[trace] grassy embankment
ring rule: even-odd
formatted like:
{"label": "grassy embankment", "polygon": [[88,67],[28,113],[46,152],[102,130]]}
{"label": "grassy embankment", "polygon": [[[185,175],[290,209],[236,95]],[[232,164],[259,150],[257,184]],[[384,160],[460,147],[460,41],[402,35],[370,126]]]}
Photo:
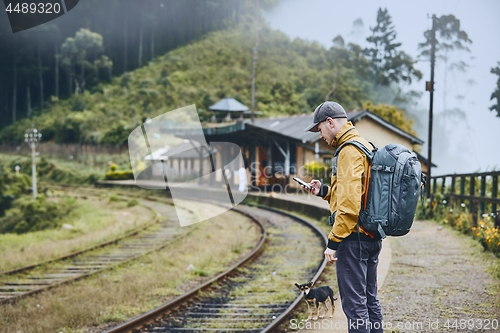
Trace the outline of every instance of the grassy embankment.
{"label": "grassy embankment", "polygon": [[[149,255],[102,274],[25,299],[14,305],[1,306],[0,332],[42,332],[53,331],[82,332],[81,328],[86,325],[90,327],[111,321],[122,321],[160,304],[168,297],[173,297],[197,284],[200,279],[206,279],[223,269],[254,246],[258,237],[258,231],[244,219],[235,221],[234,212],[230,217],[206,224],[198,231],[198,225],[191,226],[193,234],[186,240],[176,242],[163,251]],[[118,191],[101,190],[97,198],[92,196],[80,188],[59,188],[49,178],[48,183],[38,183],[41,193],[48,187],[51,193],[48,200],[58,200],[63,194],[78,197],[75,209],[65,218],[64,223],[72,225],[72,229],[54,229],[27,233],[22,235],[12,234],[0,235],[0,252],[2,256],[1,271],[50,259],[112,239],[152,220],[156,214],[142,206],[128,207],[127,201],[116,201]],[[90,173],[104,173],[99,166],[90,167],[78,161],[47,160],[81,178]],[[132,200],[140,200],[140,196],[151,195],[152,191],[120,191],[119,195],[138,197]],[[190,211],[184,215],[196,215],[209,207],[197,204],[194,210],[187,204]],[[23,157],[2,154],[3,160],[9,163]],[[194,269],[185,271],[190,264],[194,265]],[[64,178],[64,183],[72,178]],[[192,251],[195,247],[201,251]]]}
{"label": "grassy embankment", "polygon": [[[259,239],[259,230],[244,217],[234,212],[229,211],[213,219],[186,227],[191,235],[175,242],[163,249],[84,280],[54,289],[21,301],[14,305],[5,305],[0,307],[0,332],[63,332],[67,333],[100,332],[114,323],[125,320],[160,305],[167,300],[179,295],[226,268],[253,248]],[[202,204],[191,207],[195,214],[201,210],[214,208]],[[187,269],[191,264],[194,269]]]}
{"label": "grassy embankment", "polygon": [[[88,199],[78,198],[75,203],[75,207],[68,216],[64,218],[64,223],[73,227],[69,229],[63,228],[45,230],[20,234],[9,233],[0,235],[0,254],[2,258],[0,262],[0,271],[5,271],[49,260],[114,239],[154,219],[155,213],[147,208],[139,205],[127,207],[127,201],[109,202],[108,193],[104,192],[100,197],[87,196]],[[59,196],[63,195],[63,191],[56,191],[50,200],[57,200]]]}

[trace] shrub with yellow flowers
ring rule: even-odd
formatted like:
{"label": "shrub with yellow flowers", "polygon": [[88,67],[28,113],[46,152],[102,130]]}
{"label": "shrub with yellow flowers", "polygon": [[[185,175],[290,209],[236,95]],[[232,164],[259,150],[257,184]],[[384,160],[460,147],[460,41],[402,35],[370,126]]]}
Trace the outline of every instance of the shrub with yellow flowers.
{"label": "shrub with yellow flowers", "polygon": [[105,179],[108,180],[123,180],[134,179],[134,175],[132,170],[130,170],[128,165],[125,165],[121,167],[118,167],[117,163],[110,162],[109,165],[109,169],[105,174]]}
{"label": "shrub with yellow flowers", "polygon": [[465,213],[460,213],[455,219],[453,225],[454,223],[454,228],[461,232],[465,234],[470,234],[472,230],[472,228],[471,224],[472,218],[471,214]]}
{"label": "shrub with yellow flowers", "polygon": [[495,228],[493,220],[491,216],[483,217],[478,224],[478,227],[473,227],[472,230],[474,237],[479,240],[484,249],[492,252],[496,255],[500,257],[500,233],[498,228]]}

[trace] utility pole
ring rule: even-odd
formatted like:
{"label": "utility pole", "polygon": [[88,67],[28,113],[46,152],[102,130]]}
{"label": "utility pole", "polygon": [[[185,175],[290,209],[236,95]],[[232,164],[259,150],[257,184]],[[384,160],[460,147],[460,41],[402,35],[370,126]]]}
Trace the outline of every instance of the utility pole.
{"label": "utility pole", "polygon": [[37,144],[41,141],[42,134],[39,132],[33,126],[30,130],[26,130],[25,135],[25,141],[29,146],[31,148],[32,154],[32,188],[33,198],[36,199],[37,195],[36,169],[36,148]]}
{"label": "utility pole", "polygon": [[251,120],[252,124],[254,123],[255,101],[255,85],[256,67],[258,56],[258,44],[259,40],[258,36],[259,30],[259,19],[260,15],[259,10],[260,12],[259,5],[259,0],[255,0],[256,2],[256,8],[255,31],[255,45],[253,49],[252,64],[252,72],[251,95]]}
{"label": "utility pole", "polygon": [[427,197],[430,198],[432,194],[431,189],[432,180],[431,179],[432,157],[432,141],[433,119],[433,104],[434,82],[435,54],[436,52],[436,21],[437,19],[435,14],[433,14],[432,17],[431,43],[431,55],[430,53],[431,61],[431,81],[426,81],[426,90],[430,92],[429,118],[428,146],[428,158],[427,193]]}

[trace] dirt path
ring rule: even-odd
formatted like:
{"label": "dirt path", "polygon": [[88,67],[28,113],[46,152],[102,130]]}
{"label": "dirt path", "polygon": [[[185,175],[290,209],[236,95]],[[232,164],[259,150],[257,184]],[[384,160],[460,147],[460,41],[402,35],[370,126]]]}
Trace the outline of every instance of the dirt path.
{"label": "dirt path", "polygon": [[[379,269],[379,298],[382,305],[384,317],[384,332],[500,332],[500,297],[498,280],[493,279],[487,269],[494,263],[500,264],[499,260],[484,252],[477,242],[448,228],[444,228],[433,222],[417,221],[409,234],[403,237],[392,237],[385,240],[384,245],[391,253],[381,254]],[[328,319],[320,320],[314,325],[301,326],[299,332],[306,333],[334,332],[339,333],[348,332],[343,324],[346,320],[341,308],[339,299],[336,303],[336,311],[333,320]],[[331,285],[336,285],[334,278],[334,270],[330,269],[327,279]],[[387,275],[384,274],[387,267],[389,261],[390,265]]]}
{"label": "dirt path", "polygon": [[434,223],[417,221],[409,234],[403,237],[394,237],[389,239],[392,249],[392,260],[390,269],[379,295],[388,332],[500,332],[500,296],[498,292],[498,280],[495,281],[487,271],[488,266],[498,260],[483,252],[479,244],[468,237]]}

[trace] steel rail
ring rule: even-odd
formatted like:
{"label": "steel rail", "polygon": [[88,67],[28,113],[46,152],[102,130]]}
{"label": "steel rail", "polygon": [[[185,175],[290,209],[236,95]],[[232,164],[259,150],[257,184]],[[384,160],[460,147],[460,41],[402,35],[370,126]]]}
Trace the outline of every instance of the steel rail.
{"label": "steel rail", "polygon": [[[231,274],[236,269],[262,252],[262,247],[266,237],[263,237],[255,249],[247,256],[224,272],[213,278],[203,284],[192,289],[186,293],[150,311],[138,316],[131,320],[103,332],[104,333],[120,333],[131,332],[142,327],[147,324],[152,322],[157,318],[168,312],[189,300],[192,296],[216,282]],[[244,205],[270,211],[286,216],[310,228],[315,234],[321,238],[326,246],[327,240],[323,232],[315,225],[295,215],[279,210],[261,205],[249,204]],[[261,332],[270,332],[282,323],[286,318],[298,305],[303,295],[299,294],[293,302],[279,315],[270,323],[261,330]],[[318,267],[314,276],[311,281],[315,282],[322,273],[326,265],[326,261],[324,258]],[[266,233],[264,226],[256,219],[252,216],[236,208],[232,209],[248,217],[258,224],[265,235]],[[220,329],[213,329],[216,331]]]}
{"label": "steel rail", "polygon": [[[157,246],[153,246],[145,252],[139,253],[130,256],[119,261],[112,262],[112,261],[107,262],[107,265],[101,265],[98,269],[86,270],[80,270],[84,273],[76,274],[63,279],[57,280],[51,283],[38,283],[34,282],[30,285],[23,283],[17,286],[16,282],[6,282],[2,288],[7,288],[7,286],[14,285],[8,288],[13,291],[5,293],[13,296],[0,299],[0,304],[10,303],[14,303],[23,298],[28,297],[71,282],[77,281],[103,271],[111,268],[117,265],[122,264],[159,250],[167,246],[181,237],[176,237],[167,242],[163,242]],[[11,275],[26,272],[42,266],[59,262],[76,257],[79,255],[91,252],[119,242],[125,240],[129,239],[159,222],[162,215],[158,213],[155,209],[146,205],[141,205],[155,213],[154,219],[149,222],[144,224],[128,233],[112,240],[101,243],[97,245],[50,260],[1,273],[0,276]],[[185,237],[195,230],[193,230],[182,236]],[[27,290],[20,292],[14,292],[16,290]],[[149,200],[153,202],[158,200]]]}
{"label": "steel rail", "polygon": [[238,268],[258,255],[262,250],[264,244],[267,237],[267,233],[263,225],[256,219],[250,215],[240,211],[237,211],[251,219],[254,223],[258,225],[261,230],[261,237],[258,243],[251,252],[230,267],[225,271],[210,279],[204,283],[190,290],[184,294],[150,311],[140,315],[124,323],[105,331],[105,333],[110,333],[129,332],[150,322],[162,314],[168,311],[189,299],[200,291],[221,280],[233,273]]}
{"label": "steel rail", "polygon": [[[178,297],[177,298],[131,320],[102,333],[132,332],[132,330],[138,328],[160,316],[161,314],[166,312],[184,302],[200,290],[205,289],[214,282],[218,281],[229,275],[232,270],[236,269],[238,264],[235,264],[234,267],[229,268],[226,272],[222,273],[208,282],[191,290],[187,293]],[[313,224],[293,214],[267,206],[256,204],[239,203],[245,205],[267,210],[289,217],[311,228],[316,234],[322,238],[326,247],[327,239],[323,231]],[[278,316],[269,324],[260,332],[271,332],[279,326],[287,317],[292,312],[296,309],[304,295],[299,294],[293,302],[289,305],[287,309]],[[315,282],[322,274],[327,264],[326,259],[323,259],[311,281]],[[249,217],[255,221],[254,218],[245,213],[233,208],[235,210]],[[155,201],[160,201],[153,197],[147,196],[148,200]],[[255,253],[252,257],[254,257],[259,253]]]}
{"label": "steel rail", "polygon": [[112,244],[135,235],[144,230],[148,228],[158,222],[161,216],[159,213],[152,208],[145,205],[140,205],[151,211],[156,215],[150,222],[146,223],[135,229],[129,232],[114,239],[77,251],[49,260],[29,265],[14,269],[8,271],[0,272],[0,276],[7,275],[11,275],[24,272],[44,265],[72,258],[81,254],[95,250]]}
{"label": "steel rail", "polygon": [[[270,332],[281,324],[286,318],[298,305],[303,296],[301,292],[298,297],[294,300],[286,310],[272,322],[261,331],[261,333],[265,333]],[[311,223],[295,215],[279,210],[270,207],[260,206],[260,208],[265,209],[282,214],[298,221],[308,226],[319,235],[323,239],[325,243],[325,247],[328,242],[327,238],[324,233],[318,227]],[[310,281],[315,282],[321,276],[327,263],[326,259],[324,258],[312,280]]]}

